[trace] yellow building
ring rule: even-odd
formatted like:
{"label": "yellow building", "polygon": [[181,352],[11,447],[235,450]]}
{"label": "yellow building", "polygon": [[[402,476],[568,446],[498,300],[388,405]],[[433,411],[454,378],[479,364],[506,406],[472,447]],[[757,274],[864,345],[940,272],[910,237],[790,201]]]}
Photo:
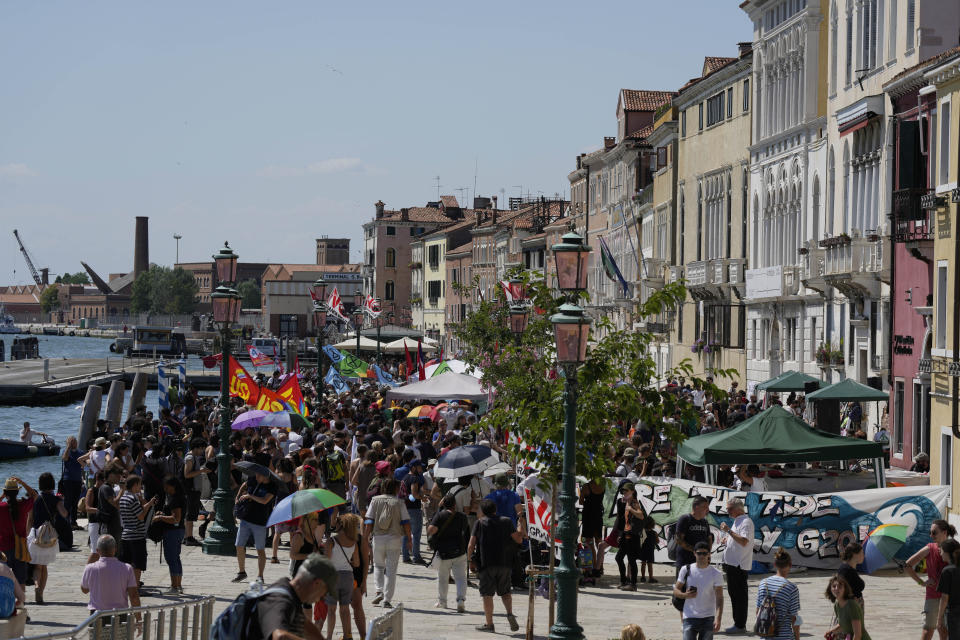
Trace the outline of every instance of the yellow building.
{"label": "yellow building", "polygon": [[[421,273],[418,305],[414,304],[415,314],[415,326],[431,338],[442,341],[446,334],[446,319],[447,271],[446,256],[448,249],[457,248],[470,241],[472,228],[478,223],[471,217],[461,222],[421,236],[415,246],[415,250],[421,262],[415,265]],[[414,290],[416,294],[416,283]]]}
{"label": "yellow building", "polygon": [[751,122],[750,82],[752,65],[752,52],[749,44],[743,44],[737,57],[706,57],[700,75],[682,88],[673,103],[679,114],[677,173],[677,216],[679,223],[676,264],[684,266],[688,295],[673,347],[690,360],[695,374],[702,376],[716,369],[746,370],[745,332],[746,310],[743,303],[747,260],[747,235]]}
{"label": "yellow building", "polygon": [[[951,484],[960,477],[960,466],[954,446],[960,436],[960,402],[956,399],[960,386],[960,364],[956,359],[960,352],[960,341],[956,339],[957,303],[960,299],[959,282],[956,277],[958,242],[956,224],[958,214],[960,157],[958,114],[960,102],[960,51],[954,50],[943,62],[924,75],[930,87],[935,87],[937,95],[936,111],[929,115],[936,124],[932,133],[930,169],[934,179],[930,182],[937,185],[926,206],[936,206],[936,232],[934,239],[933,307],[932,312],[933,325],[931,357],[926,367],[931,373],[931,397],[930,484]],[[960,492],[952,492],[949,506],[949,521],[960,527]]]}

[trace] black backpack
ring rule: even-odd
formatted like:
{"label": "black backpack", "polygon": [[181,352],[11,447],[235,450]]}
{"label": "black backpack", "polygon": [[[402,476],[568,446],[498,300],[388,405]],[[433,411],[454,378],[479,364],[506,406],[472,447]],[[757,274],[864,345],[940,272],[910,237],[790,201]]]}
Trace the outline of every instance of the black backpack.
{"label": "black backpack", "polygon": [[758,609],[754,630],[760,637],[773,637],[777,636],[778,626],[775,597],[786,583],[778,588],[774,593],[770,593],[769,585],[765,584],[763,586],[766,593]]}

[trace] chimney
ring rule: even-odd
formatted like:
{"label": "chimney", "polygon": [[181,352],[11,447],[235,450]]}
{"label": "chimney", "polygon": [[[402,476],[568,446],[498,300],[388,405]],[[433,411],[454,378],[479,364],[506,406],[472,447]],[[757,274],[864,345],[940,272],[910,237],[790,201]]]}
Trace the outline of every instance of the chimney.
{"label": "chimney", "polygon": [[136,216],[134,258],[134,263],[133,268],[135,277],[149,269],[149,246],[148,223],[149,218],[145,216]]}
{"label": "chimney", "polygon": [[744,57],[752,52],[752,42],[739,42],[738,45],[739,53],[739,57]]}
{"label": "chimney", "polygon": [[491,214],[491,222],[492,226],[497,224],[497,219],[498,215],[497,214],[497,210],[494,209]]}
{"label": "chimney", "polygon": [[401,211],[400,220],[403,221],[409,221],[409,209],[407,208],[401,208],[400,213]]}
{"label": "chimney", "polygon": [[376,212],[376,218],[379,219],[383,217],[384,213],[385,204],[382,200],[378,200],[375,204]]}
{"label": "chimney", "polygon": [[492,207],[495,211],[498,207],[498,196],[492,196]]}
{"label": "chimney", "polygon": [[479,210],[475,210],[474,214],[475,222],[474,220],[474,225],[475,227],[479,227],[481,223],[481,213]]}
{"label": "chimney", "polygon": [[616,137],[604,137],[604,148],[609,149],[616,146]]}

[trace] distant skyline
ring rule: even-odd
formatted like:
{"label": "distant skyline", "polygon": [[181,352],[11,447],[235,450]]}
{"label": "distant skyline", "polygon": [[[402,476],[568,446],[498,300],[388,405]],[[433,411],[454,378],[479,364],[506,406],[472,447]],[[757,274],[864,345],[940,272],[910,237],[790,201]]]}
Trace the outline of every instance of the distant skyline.
{"label": "distant skyline", "polygon": [[83,259],[102,275],[132,270],[135,216],[150,216],[150,261],[171,266],[179,233],[181,262],[207,260],[227,240],[243,262],[313,262],[316,237],[350,237],[352,262],[362,261],[362,223],[372,218],[378,198],[394,209],[434,201],[438,190],[470,205],[473,195],[506,197],[567,194],[576,154],[600,147],[604,136],[616,135],[615,106],[620,88],[675,90],[700,73],[704,56],[737,56],[737,42],[752,40],[752,26],[736,1],[678,0],[669,3],[623,2],[588,5],[570,2],[404,3],[148,3],[4,3],[0,9],[0,221],[0,286],[33,282],[11,231],[18,229],[38,268],[49,267],[52,275],[80,271]]}

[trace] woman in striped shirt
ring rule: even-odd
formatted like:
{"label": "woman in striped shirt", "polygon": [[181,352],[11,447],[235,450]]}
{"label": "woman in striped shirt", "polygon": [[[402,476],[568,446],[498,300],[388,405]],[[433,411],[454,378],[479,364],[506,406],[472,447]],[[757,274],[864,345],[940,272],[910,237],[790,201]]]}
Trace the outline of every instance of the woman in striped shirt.
{"label": "woman in striped shirt", "polygon": [[775,638],[785,640],[799,640],[800,622],[799,618],[800,602],[798,586],[786,579],[793,564],[790,556],[785,550],[779,549],[775,556],[774,563],[776,574],[761,581],[758,589],[756,602],[758,613],[765,598],[769,595],[774,601],[776,609],[777,632]]}

